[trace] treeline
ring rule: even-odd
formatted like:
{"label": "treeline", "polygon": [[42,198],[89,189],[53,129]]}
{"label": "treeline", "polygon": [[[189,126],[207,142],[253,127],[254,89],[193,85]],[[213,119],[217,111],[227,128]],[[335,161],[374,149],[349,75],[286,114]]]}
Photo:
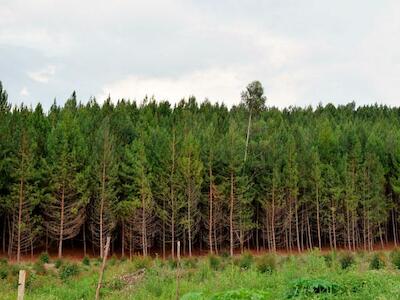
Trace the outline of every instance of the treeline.
{"label": "treeline", "polygon": [[85,104],[78,102],[75,91],[62,107],[54,103],[46,114],[39,103],[34,109],[26,106],[11,107],[5,90],[0,86],[0,236],[2,251],[19,260],[21,255],[57,248],[60,258],[65,247],[81,249],[82,253],[101,255],[107,234],[112,237],[113,251],[125,255],[158,253],[163,256],[174,256],[176,241],[181,240],[182,251],[188,255],[202,251],[235,253],[247,249],[300,251],[314,247],[347,248],[351,250],[362,248],[368,250],[390,243],[398,244],[400,176],[400,109],[377,105],[358,107],[353,103],[336,107],[332,105],[302,108],[292,107],[281,110],[266,106],[261,83],[253,82],[242,93],[242,103],[229,109],[222,104],[198,103],[193,97],[172,107],[169,103],[145,99],[142,104],[121,100],[114,105],[109,98],[101,106],[92,98]]}

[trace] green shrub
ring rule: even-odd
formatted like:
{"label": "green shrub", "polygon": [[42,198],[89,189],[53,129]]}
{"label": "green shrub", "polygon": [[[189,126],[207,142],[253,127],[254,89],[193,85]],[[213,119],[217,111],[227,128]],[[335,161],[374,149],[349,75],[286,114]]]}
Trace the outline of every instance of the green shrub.
{"label": "green shrub", "polygon": [[116,264],[117,260],[117,258],[115,254],[113,255],[112,256],[109,260],[110,261],[108,261],[111,266],[114,266]]}
{"label": "green shrub", "polygon": [[287,298],[295,298],[301,296],[306,296],[311,297],[316,294],[335,294],[340,291],[340,286],[333,282],[323,279],[307,279],[301,278],[296,280],[295,280],[290,283],[289,288],[286,294]]}
{"label": "green shrub", "polygon": [[168,260],[168,264],[169,268],[174,269],[176,269],[178,264],[176,259],[170,258]]}
{"label": "green shrub", "polygon": [[[218,300],[235,299],[264,300],[270,299],[266,293],[262,291],[260,291],[245,289],[241,288],[241,289],[222,292],[216,294],[211,297],[212,300]],[[202,298],[197,298],[199,299],[204,299]]]}
{"label": "green shrub", "polygon": [[42,252],[39,257],[39,261],[43,264],[45,263],[49,263],[50,262],[50,258],[47,252]]}
{"label": "green shrub", "polygon": [[57,259],[55,262],[55,266],[58,270],[63,264],[63,260],[61,259]]}
{"label": "green shrub", "polygon": [[198,260],[196,259],[198,258],[187,258],[183,260],[183,264],[186,268],[190,268],[193,269],[197,267]]}
{"label": "green shrub", "polygon": [[353,254],[349,252],[347,252],[341,256],[339,261],[342,269],[347,269],[353,265],[355,264],[355,259]]}
{"label": "green shrub", "polygon": [[395,268],[400,269],[400,250],[396,249],[392,251],[390,255],[391,262]]}
{"label": "green shrub", "polygon": [[64,281],[71,277],[78,275],[80,271],[78,265],[73,263],[65,263],[67,264],[63,264],[60,268],[60,278]]}
{"label": "green shrub", "polygon": [[385,262],[385,258],[383,254],[381,253],[375,253],[372,257],[371,261],[370,262],[369,268],[372,270],[377,270],[382,269],[384,268],[386,264]]}
{"label": "green shrub", "polygon": [[252,257],[251,253],[247,252],[242,255],[241,256],[237,262],[237,265],[242,269],[246,269],[246,270],[250,268],[253,263],[253,255]]}
{"label": "green shrub", "polygon": [[106,285],[107,287],[114,291],[115,290],[122,290],[125,286],[125,282],[118,278],[115,278],[112,280],[107,284]]}
{"label": "green shrub", "polygon": [[262,256],[256,260],[256,266],[258,271],[262,273],[266,273],[269,274],[273,273],[276,269],[276,258],[274,255],[268,254]]}
{"label": "green shrub", "polygon": [[226,251],[224,251],[220,253],[220,257],[224,259],[231,257],[230,256],[230,254]]}
{"label": "green shrub", "polygon": [[90,260],[88,256],[84,256],[82,260],[82,264],[86,266],[90,266]]}
{"label": "green shrub", "polygon": [[152,260],[151,262],[151,258],[145,257],[138,257],[134,260],[134,264],[137,270],[138,269],[147,269],[151,266]]}
{"label": "green shrub", "polygon": [[1,264],[0,267],[0,279],[5,279],[7,278],[9,273],[8,266],[4,264]]}
{"label": "green shrub", "polygon": [[8,261],[7,258],[0,258],[0,265],[8,265]]}
{"label": "green shrub", "polygon": [[333,253],[329,253],[322,255],[323,258],[327,267],[332,267],[334,259],[334,257]]}
{"label": "green shrub", "polygon": [[36,274],[42,275],[46,273],[46,271],[44,267],[44,263],[40,260],[36,262],[35,262],[33,266],[33,269]]}
{"label": "green shrub", "polygon": [[209,265],[211,269],[216,270],[218,270],[219,269],[221,265],[221,261],[220,258],[214,255],[209,255],[208,258]]}

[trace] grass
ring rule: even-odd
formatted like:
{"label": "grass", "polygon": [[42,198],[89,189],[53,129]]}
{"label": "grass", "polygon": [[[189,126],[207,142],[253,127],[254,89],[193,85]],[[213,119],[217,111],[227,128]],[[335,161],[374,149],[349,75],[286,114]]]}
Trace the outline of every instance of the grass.
{"label": "grass", "polygon": [[[400,294],[400,271],[398,267],[398,251],[389,252],[354,254],[341,253],[321,254],[317,250],[309,253],[295,256],[283,256],[267,254],[253,257],[249,253],[234,258],[213,256],[181,260],[179,272],[179,297],[185,300],[228,299],[398,299]],[[85,263],[73,263],[65,261],[60,268],[43,272],[38,266],[41,262],[17,266],[1,262],[2,275],[0,279],[0,299],[16,299],[18,269],[23,268],[28,271],[26,299],[93,299],[98,278],[99,267],[94,259],[87,262],[85,258]],[[101,299],[176,299],[176,265],[170,262],[157,259],[145,259],[138,257],[131,261],[114,259],[109,262],[106,269]],[[136,278],[128,285],[121,279],[123,275],[134,273],[145,268],[144,276]]]}

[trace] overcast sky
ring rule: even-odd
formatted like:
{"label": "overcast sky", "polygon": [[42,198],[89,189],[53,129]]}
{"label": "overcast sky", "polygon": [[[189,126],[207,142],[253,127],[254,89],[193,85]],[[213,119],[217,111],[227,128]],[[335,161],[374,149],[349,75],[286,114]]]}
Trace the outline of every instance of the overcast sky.
{"label": "overcast sky", "polygon": [[400,106],[400,1],[371,0],[301,1],[295,0],[245,1],[205,0],[191,1],[187,0],[139,1],[109,0],[0,0],[0,78],[9,94],[10,101],[15,104],[23,102],[34,105],[39,101],[48,109],[55,97],[60,105],[76,89],[79,100],[85,102],[94,95],[100,103],[110,94],[112,99],[125,98],[140,100],[146,95],[175,102],[194,94],[198,100],[222,101],[229,106],[240,101],[240,93],[251,80],[260,80],[264,86],[269,104],[281,107],[292,105],[304,105],[332,102],[338,104],[354,101],[358,104],[381,103]]}

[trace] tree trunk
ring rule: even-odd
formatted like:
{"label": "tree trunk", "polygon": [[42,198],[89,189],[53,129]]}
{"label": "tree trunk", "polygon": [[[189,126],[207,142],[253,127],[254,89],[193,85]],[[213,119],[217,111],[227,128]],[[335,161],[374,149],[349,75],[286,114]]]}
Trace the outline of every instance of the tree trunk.
{"label": "tree trunk", "polygon": [[146,257],[147,255],[147,241],[146,224],[146,217],[145,204],[145,200],[143,194],[142,197],[142,240],[143,256]]}
{"label": "tree trunk", "polygon": [[63,182],[62,188],[61,203],[60,222],[60,228],[59,241],[58,258],[61,259],[62,257],[63,236],[64,222],[64,211],[65,191],[65,187]]}
{"label": "tree trunk", "polygon": [[233,222],[234,196],[234,189],[233,182],[234,178],[232,170],[231,172],[231,180],[230,199],[230,216],[229,220],[230,224],[230,255],[233,256],[234,243],[233,238]]}
{"label": "tree trunk", "polygon": [[319,196],[319,189],[317,185],[316,190],[316,198],[317,216],[317,226],[318,242],[319,250],[321,250],[321,235],[320,218],[320,213]]}
{"label": "tree trunk", "polygon": [[212,170],[211,165],[210,163],[209,170],[209,214],[209,250],[212,255],[213,253],[213,241],[212,237],[213,227],[213,194],[212,187],[213,189],[212,178]]}
{"label": "tree trunk", "polygon": [[100,249],[100,257],[103,258],[104,252],[103,230],[103,215],[104,207],[105,187],[105,178],[106,174],[105,157],[104,158],[105,152],[103,155],[103,159],[102,178],[102,184],[101,197],[100,204],[99,223],[99,227]]}
{"label": "tree trunk", "polygon": [[22,176],[20,180],[19,199],[18,219],[17,244],[17,263],[21,262],[20,261],[21,239],[21,236],[22,220],[23,199],[24,196],[23,193],[24,180]]}

